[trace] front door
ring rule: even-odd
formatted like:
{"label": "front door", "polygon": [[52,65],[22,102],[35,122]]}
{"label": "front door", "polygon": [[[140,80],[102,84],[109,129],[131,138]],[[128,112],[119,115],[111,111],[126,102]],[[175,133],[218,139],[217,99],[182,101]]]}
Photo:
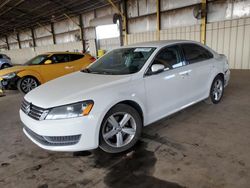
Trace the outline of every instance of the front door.
{"label": "front door", "polygon": [[180,49],[178,45],[167,47],[161,50],[155,58],[151,66],[154,64],[162,64],[166,67],[164,71],[156,74],[150,73],[150,67],[144,79],[145,87],[147,95],[147,103],[148,123],[151,123],[176,111],[184,105],[186,101],[186,95],[185,91],[186,89],[186,85],[188,81],[185,73],[187,70],[180,52]]}

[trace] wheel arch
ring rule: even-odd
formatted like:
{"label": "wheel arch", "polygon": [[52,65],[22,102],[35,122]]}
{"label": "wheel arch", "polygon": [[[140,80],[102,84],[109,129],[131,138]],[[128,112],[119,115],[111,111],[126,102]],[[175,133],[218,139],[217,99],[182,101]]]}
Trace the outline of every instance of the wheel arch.
{"label": "wheel arch", "polygon": [[216,71],[215,75],[214,73],[212,77],[211,75],[211,79],[210,77],[208,84],[210,84],[206,87],[209,87],[207,89],[207,93],[206,97],[209,97],[211,89],[214,79],[218,76],[222,77],[222,78],[224,82],[224,74],[223,73],[218,71],[217,73]]}
{"label": "wheel arch", "polygon": [[219,73],[215,76],[214,80],[217,76],[220,76],[223,80],[223,84],[224,82],[224,74],[223,73]]}
{"label": "wheel arch", "polygon": [[26,77],[30,77],[35,78],[38,82],[40,84],[44,83],[43,82],[43,80],[41,76],[39,76],[41,75],[33,71],[22,71],[18,73],[17,76],[21,79]]}
{"label": "wheel arch", "polygon": [[0,69],[0,70],[5,66],[3,65],[8,65],[10,67],[12,66],[10,64],[5,62],[6,63],[1,64]]}
{"label": "wheel arch", "polygon": [[142,109],[140,105],[136,102],[132,100],[125,100],[121,101],[117,103],[113,106],[112,107],[112,108],[118,104],[125,104],[130,106],[134,108],[139,114],[141,118],[142,122],[143,125],[144,123],[144,114]]}
{"label": "wheel arch", "polygon": [[35,79],[38,83],[40,86],[41,83],[38,78],[32,75],[25,75],[27,76],[20,77],[20,79],[18,80],[25,78],[31,78]]}
{"label": "wheel arch", "polygon": [[211,87],[213,82],[215,78],[219,76],[220,77],[223,79],[223,83],[224,81],[224,74],[221,72],[216,73],[214,76],[213,76],[211,81],[210,82],[210,87]]}

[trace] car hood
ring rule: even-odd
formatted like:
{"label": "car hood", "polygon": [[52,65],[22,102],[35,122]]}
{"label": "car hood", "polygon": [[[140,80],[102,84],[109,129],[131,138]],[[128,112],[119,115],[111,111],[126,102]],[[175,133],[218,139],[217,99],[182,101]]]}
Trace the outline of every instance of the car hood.
{"label": "car hood", "polygon": [[15,72],[19,72],[25,69],[27,66],[15,66],[13,67],[8,68],[1,70],[0,71],[0,76],[6,75],[7,74]]}
{"label": "car hood", "polygon": [[76,72],[56,79],[48,82],[31,91],[25,96],[25,100],[37,106],[44,108],[49,108],[77,102],[87,100],[93,99],[92,97],[102,91],[106,88],[107,90],[111,86],[118,84],[123,84],[121,83],[127,82],[131,79],[131,75],[109,75],[93,74],[80,72]]}

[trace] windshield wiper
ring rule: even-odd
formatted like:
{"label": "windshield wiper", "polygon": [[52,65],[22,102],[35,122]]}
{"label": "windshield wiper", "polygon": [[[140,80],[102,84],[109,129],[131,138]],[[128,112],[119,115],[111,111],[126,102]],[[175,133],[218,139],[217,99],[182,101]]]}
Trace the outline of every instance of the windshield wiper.
{"label": "windshield wiper", "polygon": [[91,71],[90,69],[86,68],[80,71],[86,73],[98,74],[109,75],[113,75],[113,73],[104,71],[99,71],[101,72],[97,71]]}

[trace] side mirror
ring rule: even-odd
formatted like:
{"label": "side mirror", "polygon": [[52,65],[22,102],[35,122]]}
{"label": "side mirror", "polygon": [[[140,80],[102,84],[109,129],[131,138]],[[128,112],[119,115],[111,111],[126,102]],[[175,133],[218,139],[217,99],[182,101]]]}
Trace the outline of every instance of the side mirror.
{"label": "side mirror", "polygon": [[52,61],[50,60],[46,60],[44,63],[45,65],[52,64]]}
{"label": "side mirror", "polygon": [[161,64],[155,64],[151,66],[151,70],[153,74],[163,72],[165,68],[165,66]]}

